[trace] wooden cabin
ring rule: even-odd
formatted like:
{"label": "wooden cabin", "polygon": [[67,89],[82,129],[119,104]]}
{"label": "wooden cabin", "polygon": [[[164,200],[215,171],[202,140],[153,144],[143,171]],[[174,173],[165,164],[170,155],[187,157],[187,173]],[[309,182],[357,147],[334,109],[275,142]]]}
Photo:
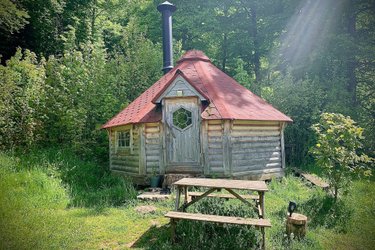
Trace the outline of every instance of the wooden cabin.
{"label": "wooden cabin", "polygon": [[291,119],[238,83],[212,64],[210,60],[203,52],[196,50],[190,50],[179,59],[176,66],[170,70],[158,81],[103,126],[108,131],[109,137],[110,159],[110,169],[114,172],[120,173],[133,178],[138,183],[144,183],[147,178],[155,174],[178,173],[188,173],[199,176],[232,178],[263,179],[282,175],[285,167],[284,135],[284,128]]}

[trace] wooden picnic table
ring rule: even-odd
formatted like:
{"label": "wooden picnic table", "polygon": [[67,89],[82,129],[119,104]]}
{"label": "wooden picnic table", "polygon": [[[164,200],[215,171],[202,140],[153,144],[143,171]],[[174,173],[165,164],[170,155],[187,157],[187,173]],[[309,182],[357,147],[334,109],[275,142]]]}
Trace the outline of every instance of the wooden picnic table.
{"label": "wooden picnic table", "polygon": [[[265,233],[264,228],[271,226],[270,221],[265,219],[265,207],[264,202],[265,198],[265,194],[268,190],[266,183],[262,181],[234,180],[226,179],[185,178],[184,178],[172,184],[176,187],[176,192],[175,211],[166,213],[166,217],[171,218],[172,230],[172,238],[175,238],[175,220],[179,219],[183,219],[203,221],[232,224],[251,225],[255,226],[261,229],[262,235],[262,248],[265,249]],[[258,219],[224,216],[205,215],[192,213],[186,213],[186,208],[206,197],[231,198],[238,199],[247,205],[253,207],[254,205],[258,213],[259,219]],[[191,196],[188,189],[192,187],[208,188],[204,193],[192,192]],[[237,190],[243,190],[257,192],[259,196],[249,195],[245,195],[237,193]],[[230,194],[212,194],[216,191],[220,191],[224,189]],[[181,194],[183,193],[184,201],[180,206]],[[254,199],[255,203],[250,201]],[[189,199],[189,197],[193,197],[193,199]]]}

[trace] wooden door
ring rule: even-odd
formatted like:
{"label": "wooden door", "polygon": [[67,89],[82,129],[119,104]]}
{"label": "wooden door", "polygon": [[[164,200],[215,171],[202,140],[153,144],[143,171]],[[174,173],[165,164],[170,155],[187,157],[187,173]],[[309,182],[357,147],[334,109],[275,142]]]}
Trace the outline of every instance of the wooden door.
{"label": "wooden door", "polygon": [[199,166],[200,160],[200,121],[198,99],[196,98],[175,98],[171,99],[165,99],[164,106],[165,104],[164,117],[166,136],[166,153],[167,167],[171,170],[179,171],[190,167],[194,168]]}

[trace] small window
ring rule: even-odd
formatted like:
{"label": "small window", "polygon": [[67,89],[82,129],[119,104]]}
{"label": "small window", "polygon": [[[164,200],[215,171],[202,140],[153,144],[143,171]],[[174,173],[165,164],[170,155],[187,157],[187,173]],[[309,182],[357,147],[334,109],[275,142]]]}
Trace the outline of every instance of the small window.
{"label": "small window", "polygon": [[130,131],[120,131],[122,132],[118,132],[117,142],[117,146],[120,148],[129,148],[130,146]]}
{"label": "small window", "polygon": [[189,111],[181,107],[173,113],[173,125],[178,128],[183,129],[184,129],[191,125],[192,123],[192,113]]}

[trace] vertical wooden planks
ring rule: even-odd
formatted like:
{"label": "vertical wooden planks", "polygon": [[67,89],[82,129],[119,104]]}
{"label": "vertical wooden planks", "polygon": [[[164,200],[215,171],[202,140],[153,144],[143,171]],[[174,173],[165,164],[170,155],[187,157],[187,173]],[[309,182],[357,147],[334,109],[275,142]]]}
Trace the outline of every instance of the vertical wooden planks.
{"label": "vertical wooden planks", "polygon": [[284,135],[284,130],[286,126],[286,123],[285,122],[281,122],[280,125],[281,137],[280,135],[281,149],[282,165],[281,167],[284,169],[285,169],[285,152]]}
{"label": "vertical wooden planks", "polygon": [[208,164],[209,170],[209,174],[214,175],[224,175],[224,165],[223,161],[224,157],[223,139],[224,131],[224,125],[222,120],[207,120],[207,156],[206,156]]}
{"label": "vertical wooden planks", "polygon": [[139,157],[139,174],[141,175],[145,175],[146,173],[146,151],[145,132],[145,125],[143,124],[141,125],[140,126],[139,132],[140,138]]}
{"label": "vertical wooden planks", "polygon": [[202,121],[201,127],[202,126],[201,130],[202,142],[201,146],[202,158],[202,162],[204,170],[204,174],[206,175],[210,174],[210,165],[208,157],[208,121]]}
{"label": "vertical wooden planks", "polygon": [[[200,151],[201,147],[200,142],[200,121],[198,100],[196,97],[192,98],[185,97],[183,98],[173,98],[165,100],[165,112],[164,117],[167,130],[166,132],[167,140],[167,164],[171,166],[192,166],[199,167],[201,156]],[[174,119],[175,114],[179,118]],[[183,123],[179,123],[180,120]]]}
{"label": "vertical wooden planks", "polygon": [[231,170],[232,166],[231,155],[232,155],[231,148],[230,144],[231,144],[230,138],[231,134],[231,121],[229,120],[223,120],[224,124],[223,143],[223,163],[224,173],[225,175],[229,175],[232,171]]}
{"label": "vertical wooden planks", "polygon": [[165,129],[162,123],[159,123],[159,128],[160,132],[159,133],[160,137],[159,144],[159,158],[160,172],[161,174],[165,174],[166,170],[166,162],[165,158],[166,154],[165,147]]}
{"label": "vertical wooden planks", "polygon": [[113,151],[112,153],[113,149],[112,144],[113,146],[112,137],[112,129],[108,129],[110,130],[107,129],[108,137],[109,141],[109,168],[112,169],[112,156],[111,158]]}
{"label": "vertical wooden planks", "polygon": [[146,173],[149,174],[157,173],[157,174],[161,173],[160,162],[160,123],[146,123],[144,124],[145,128],[145,142],[146,164]]}

